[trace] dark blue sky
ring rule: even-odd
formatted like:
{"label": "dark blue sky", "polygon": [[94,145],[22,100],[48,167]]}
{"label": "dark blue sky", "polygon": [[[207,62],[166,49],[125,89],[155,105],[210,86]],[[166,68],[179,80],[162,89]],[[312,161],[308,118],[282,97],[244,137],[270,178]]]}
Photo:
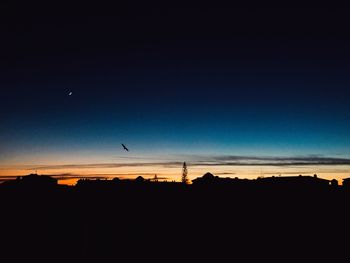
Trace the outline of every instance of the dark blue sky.
{"label": "dark blue sky", "polygon": [[151,153],[188,154],[195,153],[280,156],[315,155],[350,157],[349,51],[348,10],[333,9],[204,9],[184,9],[120,10],[107,14],[49,11],[36,13],[23,10],[2,18],[1,25],[2,40],[0,72],[1,97],[0,110],[1,125],[0,130],[1,159],[4,164],[17,156],[25,156],[33,153],[66,152],[73,153],[88,149],[96,154],[118,148],[121,141],[149,157]]}

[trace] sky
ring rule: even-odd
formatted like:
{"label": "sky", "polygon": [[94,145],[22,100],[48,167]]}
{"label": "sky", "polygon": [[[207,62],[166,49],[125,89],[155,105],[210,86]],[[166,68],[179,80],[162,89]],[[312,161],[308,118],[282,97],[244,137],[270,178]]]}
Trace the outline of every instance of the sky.
{"label": "sky", "polygon": [[[169,180],[180,180],[183,161],[187,161],[191,180],[209,171],[220,176],[255,178],[259,176],[312,174],[316,173],[326,179],[350,177],[350,123],[349,84],[350,33],[347,28],[348,20],[348,9],[281,9],[255,8],[245,9],[191,8],[115,9],[105,12],[96,8],[73,10],[54,8],[37,9],[33,6],[14,8],[3,4],[4,14],[1,18],[0,105],[0,180],[33,172],[54,175],[66,182],[72,183],[81,176],[133,178],[137,176],[152,177],[156,174]],[[123,150],[121,142],[128,146],[130,153]]]}

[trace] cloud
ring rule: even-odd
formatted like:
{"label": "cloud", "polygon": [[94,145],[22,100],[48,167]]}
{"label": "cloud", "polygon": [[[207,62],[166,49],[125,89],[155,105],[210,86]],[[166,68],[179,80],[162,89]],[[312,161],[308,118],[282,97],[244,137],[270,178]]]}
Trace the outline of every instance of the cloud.
{"label": "cloud", "polygon": [[[125,178],[134,178],[140,176],[141,176],[145,178],[154,178],[155,173],[116,173],[108,174],[104,173],[102,174],[93,173],[89,174],[85,174],[83,175],[75,174],[55,174],[49,175],[59,180],[82,179],[80,178],[99,179],[108,179],[116,177]],[[165,180],[170,178],[162,176],[158,174],[157,173],[157,178],[160,180]]]}
{"label": "cloud", "polygon": [[303,165],[350,165],[350,159],[344,158],[324,157],[316,155],[305,156],[287,157],[280,157],[258,156],[241,156],[223,155],[221,156],[210,156],[195,163],[195,165],[212,166],[217,166],[221,165],[228,166],[262,166],[287,166],[294,165],[292,166]]}
{"label": "cloud", "polygon": [[36,170],[57,169],[83,169],[102,168],[111,168],[132,167],[145,167],[156,166],[173,167],[177,167],[183,163],[181,162],[136,162],[130,163],[126,162],[124,163],[108,163],[86,164],[81,164],[53,165],[48,165],[34,166],[26,168],[28,170]]}
{"label": "cloud", "polygon": [[[350,165],[350,159],[346,158],[325,157],[317,155],[286,157],[260,156],[249,156],[227,155],[215,155],[211,156],[207,155],[186,155],[182,158],[190,160],[187,165],[192,167],[199,166],[209,166],[207,167],[216,166],[303,166],[322,165],[327,166],[346,165]],[[80,164],[70,164],[44,165],[30,166],[26,165],[12,168],[27,170],[55,170],[78,169],[112,168],[133,167],[150,167],[173,168],[177,168],[182,167],[183,162],[177,161],[147,162],[134,162],[124,162],[102,163]],[[139,175],[144,176],[148,174],[144,173],[134,173],[130,174],[126,173],[119,173],[117,174],[99,174],[96,176],[130,176]],[[74,176],[74,174],[61,174],[65,177]],[[148,175],[153,176],[153,172]],[[92,173],[91,176],[95,176]]]}
{"label": "cloud", "polygon": [[232,172],[216,172],[215,175],[235,175],[238,173]]}

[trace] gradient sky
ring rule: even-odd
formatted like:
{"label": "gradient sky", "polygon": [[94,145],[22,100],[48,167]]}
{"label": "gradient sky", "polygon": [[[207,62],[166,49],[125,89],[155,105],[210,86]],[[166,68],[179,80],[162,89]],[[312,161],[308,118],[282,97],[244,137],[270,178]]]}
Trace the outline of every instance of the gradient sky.
{"label": "gradient sky", "polygon": [[[39,173],[70,177],[78,175],[99,176],[107,175],[133,177],[138,175],[151,176],[156,173],[171,179],[180,179],[181,162],[188,161],[191,179],[210,170],[220,175],[254,178],[260,175],[318,173],[327,178],[344,178],[350,176],[350,88],[350,48],[350,40],[348,10],[342,9],[145,9],[114,10],[110,14],[94,12],[74,11],[63,13],[57,10],[35,13],[35,7],[10,10],[1,20],[1,33],[2,37],[0,71],[1,98],[0,109],[0,176],[21,175],[39,169]],[[120,143],[125,143],[130,149],[129,154],[121,148]]]}

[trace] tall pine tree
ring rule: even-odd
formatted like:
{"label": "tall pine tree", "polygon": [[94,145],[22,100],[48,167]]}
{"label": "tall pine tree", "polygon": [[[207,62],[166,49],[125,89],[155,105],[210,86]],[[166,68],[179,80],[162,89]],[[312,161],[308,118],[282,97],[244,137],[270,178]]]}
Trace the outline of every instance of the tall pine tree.
{"label": "tall pine tree", "polygon": [[182,183],[187,184],[188,184],[188,172],[186,162],[183,163],[182,176],[182,180],[181,178]]}

